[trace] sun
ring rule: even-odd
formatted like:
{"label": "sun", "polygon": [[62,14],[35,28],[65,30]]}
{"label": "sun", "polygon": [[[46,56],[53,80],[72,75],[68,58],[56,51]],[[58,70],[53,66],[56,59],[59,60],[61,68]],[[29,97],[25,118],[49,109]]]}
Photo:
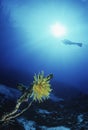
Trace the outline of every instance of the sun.
{"label": "sun", "polygon": [[50,30],[51,34],[55,37],[63,37],[67,34],[67,30],[65,26],[59,23],[56,23],[50,26]]}

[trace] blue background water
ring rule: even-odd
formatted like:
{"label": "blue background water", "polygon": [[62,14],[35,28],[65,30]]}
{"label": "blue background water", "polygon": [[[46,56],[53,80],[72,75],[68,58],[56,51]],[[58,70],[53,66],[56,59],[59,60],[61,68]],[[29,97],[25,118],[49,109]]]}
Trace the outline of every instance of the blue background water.
{"label": "blue background water", "polygon": [[[3,0],[2,2],[1,0],[0,15],[0,83],[7,84],[5,85],[15,86],[17,82],[21,82],[26,84],[30,83],[33,79],[34,72],[35,73],[37,73],[43,70],[47,76],[50,72],[54,74],[53,83],[54,85],[54,82],[61,82],[65,84],[66,84],[66,88],[68,83],[69,86],[72,86],[81,90],[88,93],[88,12],[87,14],[88,6],[88,1],[86,0],[85,1],[81,0],[24,0],[26,1],[20,0],[14,0],[16,1],[8,0]],[[52,36],[49,31],[49,26],[56,22],[59,22],[65,25],[68,29],[68,33],[66,37],[64,38],[68,39],[72,41],[84,43],[82,47],[80,47],[73,45],[67,45],[60,43],[60,39]],[[57,85],[54,86],[57,87]]]}

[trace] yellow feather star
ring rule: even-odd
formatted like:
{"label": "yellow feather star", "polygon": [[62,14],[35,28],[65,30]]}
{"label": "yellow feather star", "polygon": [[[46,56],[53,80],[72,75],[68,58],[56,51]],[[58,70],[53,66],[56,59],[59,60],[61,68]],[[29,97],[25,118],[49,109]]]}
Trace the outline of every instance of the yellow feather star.
{"label": "yellow feather star", "polygon": [[44,77],[44,72],[42,72],[37,75],[35,73],[33,84],[31,97],[33,97],[33,100],[36,101],[42,102],[43,100],[48,99],[51,91],[52,91],[50,83],[50,79],[54,76],[52,74],[48,75],[50,76]]}

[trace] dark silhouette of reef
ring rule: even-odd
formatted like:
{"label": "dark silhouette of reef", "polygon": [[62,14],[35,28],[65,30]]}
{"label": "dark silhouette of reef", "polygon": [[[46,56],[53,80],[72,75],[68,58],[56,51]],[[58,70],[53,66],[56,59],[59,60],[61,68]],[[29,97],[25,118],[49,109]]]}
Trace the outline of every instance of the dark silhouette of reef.
{"label": "dark silhouette of reef", "polygon": [[[62,126],[67,127],[72,129],[70,130],[88,130],[88,95],[81,93],[77,96],[74,98],[69,99],[71,100],[65,99],[61,101],[56,101],[56,102],[50,99],[45,101],[42,103],[37,103],[37,102],[32,105],[20,118],[23,118],[30,122],[31,121],[32,121],[36,122],[35,126],[36,130],[42,130],[41,126],[51,127]],[[10,112],[14,107],[16,103],[16,101],[12,99],[6,99],[3,94],[0,94],[0,117],[2,116],[4,112]],[[13,120],[15,121],[11,123],[13,124],[9,124],[4,126],[0,125],[0,130],[9,130],[9,129],[13,130],[17,130],[19,129],[24,130],[24,128],[22,124],[17,120]],[[22,107],[26,107],[24,106],[28,104],[25,102]],[[3,99],[3,103],[2,101]]]}

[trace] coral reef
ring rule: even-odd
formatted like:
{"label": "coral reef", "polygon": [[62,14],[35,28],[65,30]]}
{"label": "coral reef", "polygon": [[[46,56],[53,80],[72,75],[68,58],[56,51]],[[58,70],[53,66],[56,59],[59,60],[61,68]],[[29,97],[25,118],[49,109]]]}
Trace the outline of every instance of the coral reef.
{"label": "coral reef", "polygon": [[[2,116],[2,119],[1,117],[0,123],[4,124],[8,123],[13,119],[14,119],[19,116],[29,108],[33,102],[34,101],[44,101],[41,99],[48,99],[49,97],[50,91],[51,93],[51,88],[50,81],[53,76],[52,74],[49,75],[45,77],[44,74],[44,72],[42,72],[37,75],[35,74],[33,83],[32,83],[31,87],[25,88],[25,86],[20,84],[20,86],[18,83],[18,87],[21,91],[24,90],[24,91],[20,97],[21,98],[18,98],[15,108],[12,110],[13,111]],[[23,102],[24,104],[24,102],[29,100],[30,97],[31,99],[30,103],[28,103],[28,107],[27,105],[24,109],[20,110],[20,107]]]}

